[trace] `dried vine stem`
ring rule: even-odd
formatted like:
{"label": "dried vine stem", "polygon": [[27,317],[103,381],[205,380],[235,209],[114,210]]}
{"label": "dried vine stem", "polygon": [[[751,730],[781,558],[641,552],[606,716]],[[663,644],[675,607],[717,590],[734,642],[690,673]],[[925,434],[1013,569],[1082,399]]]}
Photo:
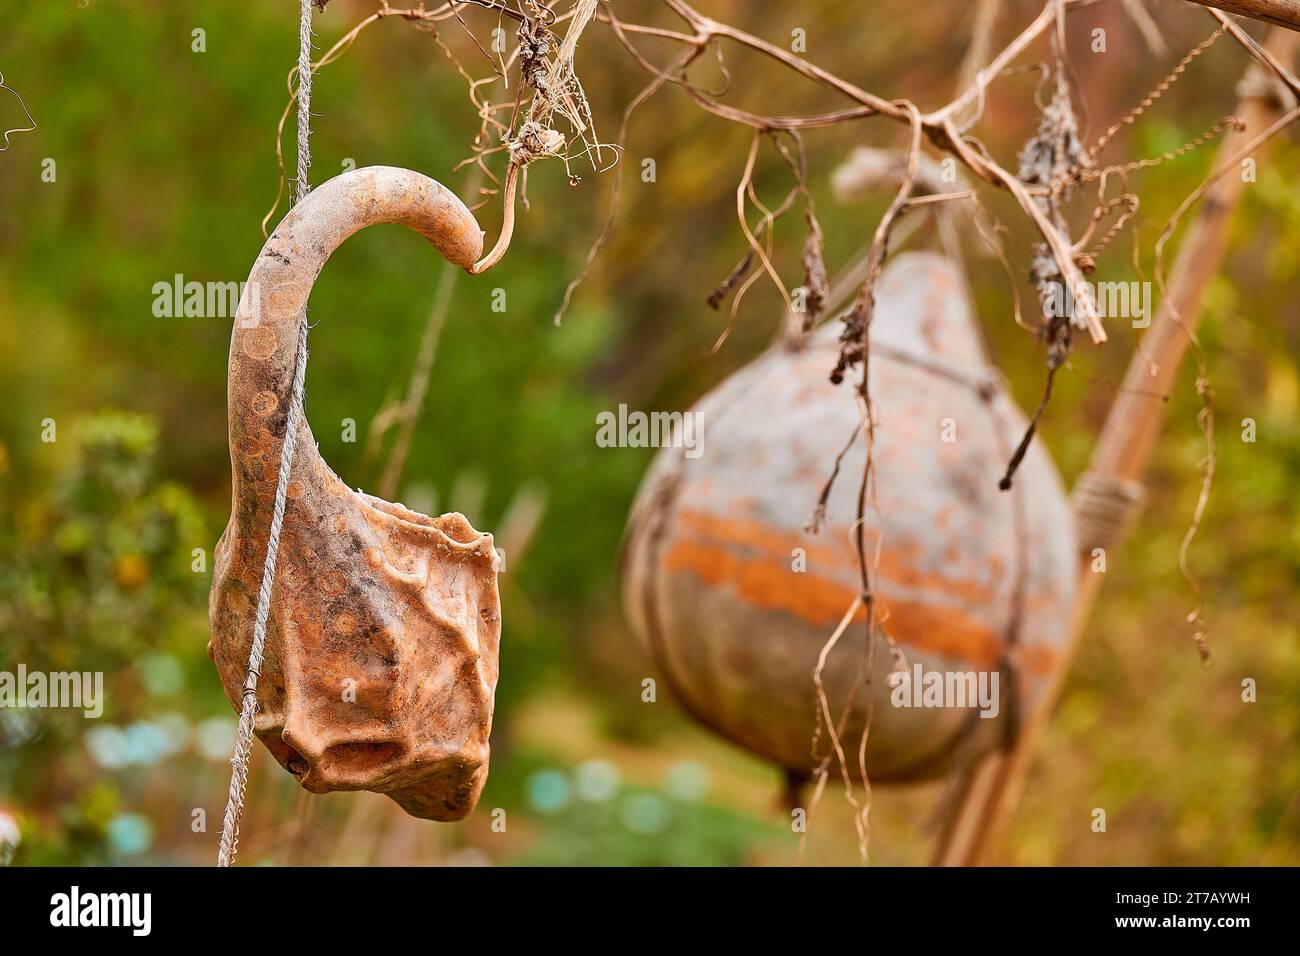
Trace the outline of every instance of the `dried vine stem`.
{"label": "dried vine stem", "polygon": [[0,153],[8,150],[10,143],[10,134],[34,131],[38,128],[20,93],[12,87],[6,85],[3,73],[0,71],[0,89],[11,93],[18,101],[22,109],[28,125],[19,127],[0,127],[0,135],[3,139],[3,143],[0,147]]}
{"label": "dried vine stem", "polygon": [[[554,128],[555,116],[560,115],[591,150],[599,156],[601,144],[587,142],[587,133],[594,126],[585,94],[575,72],[573,62],[580,36],[594,17],[599,0],[575,0],[566,34],[553,58],[548,59],[553,39],[548,25],[556,20],[553,11],[536,0],[522,0],[531,10],[523,14],[516,53],[519,60],[521,79],[520,96],[525,88],[532,89],[524,120],[505,141],[509,156],[503,195],[503,225],[494,247],[468,271],[473,275],[481,274],[498,263],[509,248],[515,221],[515,197],[520,176],[529,164],[543,157],[564,155],[567,148],[565,137]],[[514,108],[518,112],[519,99],[517,95]]]}
{"label": "dried vine stem", "polygon": [[1130,126],[1172,86],[1195,60],[1207,50],[1227,31],[1222,25],[1205,40],[1191,49],[1165,78],[1160,81],[1129,113],[1110,126],[1088,151],[1090,157],[1095,158],[1111,143],[1117,134],[1127,126]]}

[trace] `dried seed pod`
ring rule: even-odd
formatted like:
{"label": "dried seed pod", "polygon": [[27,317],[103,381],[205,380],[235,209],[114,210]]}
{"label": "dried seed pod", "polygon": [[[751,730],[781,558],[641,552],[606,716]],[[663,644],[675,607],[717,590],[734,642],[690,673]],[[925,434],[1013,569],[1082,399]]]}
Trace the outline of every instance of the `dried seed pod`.
{"label": "dried seed pod", "polygon": [[[1019,708],[1032,704],[1067,637],[1076,563],[1071,512],[1058,476],[1041,448],[1031,448],[1014,489],[1000,493],[997,481],[1025,424],[984,356],[962,280],[950,262],[934,254],[908,254],[893,260],[881,277],[870,335],[871,392],[877,411],[874,453],[877,508],[866,509],[867,556],[882,548],[872,585],[878,601],[880,628],[896,641],[911,671],[999,674],[998,716],[982,719],[973,707],[894,707],[889,676],[895,664],[886,646],[877,646],[871,684],[852,699],[844,737],[851,765],[871,707],[868,770],[873,780],[915,780],[940,774],[962,754],[973,755],[1002,741]],[[668,685],[691,714],[732,741],[798,774],[809,772],[829,747],[823,731],[814,757],[811,746],[817,725],[813,673],[823,647],[859,591],[858,553],[851,538],[865,456],[861,437],[843,461],[820,534],[804,531],[836,456],[860,421],[847,384],[836,389],[826,378],[838,352],[835,329],[828,324],[797,348],[777,347],[728,380],[694,406],[700,437],[690,457],[673,447],[661,451],[641,490],[630,521],[624,580],[625,608]],[[828,656],[823,677],[832,712],[837,719],[859,677],[866,637],[862,612]]]}
{"label": "dried seed pod", "polygon": [[[486,778],[501,621],[496,575],[499,563],[491,535],[476,532],[460,513],[431,518],[348,488],[321,458],[306,420],[301,418],[290,480],[263,665],[258,686],[257,736],[308,791],[369,790],[387,794],[414,817],[457,820],[473,809]],[[466,207],[441,184],[410,170],[371,166],[336,177],[320,186],[290,212],[267,240],[252,270],[233,333],[229,361],[229,436],[233,473],[232,517],[216,549],[210,608],[211,639],[208,648],[230,700],[237,710],[247,666],[291,392],[300,317],[324,262],[347,237],[368,225],[397,222],[421,233],[450,261],[468,269],[482,252],[482,232]]]}

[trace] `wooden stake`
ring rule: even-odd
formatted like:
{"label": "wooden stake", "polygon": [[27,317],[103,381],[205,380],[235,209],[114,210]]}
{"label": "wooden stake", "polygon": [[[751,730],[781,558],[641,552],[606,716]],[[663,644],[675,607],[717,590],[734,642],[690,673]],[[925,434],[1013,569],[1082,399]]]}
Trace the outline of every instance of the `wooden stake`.
{"label": "wooden stake", "polygon": [[[1228,173],[1209,189],[1182,243],[1172,271],[1166,297],[1130,362],[1123,386],[1112,404],[1088,470],[1101,477],[1140,482],[1163,424],[1165,404],[1161,397],[1170,393],[1198,319],[1204,292],[1222,263],[1230,223],[1245,186],[1241,176]],[[1090,571],[1091,553],[1081,554],[1077,598],[1072,617],[1072,636],[1035,713],[1028,715],[1011,750],[996,752],[978,761],[968,775],[962,797],[948,818],[938,839],[933,860],[936,865],[979,865],[985,862],[1005,818],[1016,805],[1035,750],[1044,733],[1103,576]],[[1247,92],[1236,111],[1247,122],[1245,131],[1227,135],[1213,169],[1217,169],[1279,116],[1276,104]],[[1270,34],[1265,48],[1286,63],[1300,44],[1300,34],[1276,28]],[[1168,305],[1174,303],[1181,325]]]}

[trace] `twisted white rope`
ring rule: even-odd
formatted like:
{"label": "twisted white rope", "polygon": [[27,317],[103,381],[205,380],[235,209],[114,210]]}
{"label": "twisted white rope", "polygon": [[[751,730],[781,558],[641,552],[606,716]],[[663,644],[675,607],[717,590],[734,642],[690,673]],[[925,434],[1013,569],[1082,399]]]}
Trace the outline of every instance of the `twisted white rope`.
{"label": "twisted white rope", "polygon": [[[240,714],[232,763],[232,772],[220,843],[217,866],[229,867],[236,855],[254,733],[254,721],[257,709],[256,691],[262,663],[280,540],[287,499],[287,492],[302,412],[307,356],[307,324],[305,311],[299,322],[298,341],[290,405],[287,416],[273,510],[256,614],[247,675],[243,688]],[[299,39],[297,114],[297,163],[294,204],[303,201],[309,189],[308,176],[310,166],[309,129],[312,74],[310,58],[311,48],[311,0],[301,0]]]}

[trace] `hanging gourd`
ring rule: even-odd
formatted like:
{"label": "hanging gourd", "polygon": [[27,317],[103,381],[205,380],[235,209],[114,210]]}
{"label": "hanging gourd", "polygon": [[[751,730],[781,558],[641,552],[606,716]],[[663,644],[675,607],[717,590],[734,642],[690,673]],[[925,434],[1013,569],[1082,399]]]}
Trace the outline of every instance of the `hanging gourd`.
{"label": "hanging gourd", "polygon": [[[260,672],[250,676],[258,704],[253,730],[274,757],[309,791],[367,790],[386,794],[414,817],[457,820],[473,809],[486,778],[501,621],[496,575],[500,563],[490,534],[477,532],[460,513],[431,518],[349,488],[321,458],[305,418],[299,416]],[[210,605],[210,654],[237,711],[248,688],[246,679],[294,382],[299,324],[314,283],[329,256],[348,236],[370,225],[398,222],[422,234],[450,261],[469,270],[482,252],[482,233],[467,207],[442,185],[416,172],[388,167],[368,167],[333,178],[304,197],[275,229],[254,264],[232,335],[228,372],[229,440],[233,473],[232,516],[216,550]]]}
{"label": "hanging gourd", "polygon": [[[874,502],[866,508],[865,551],[873,566],[878,629],[897,642],[908,682],[928,673],[998,674],[999,698],[992,708],[925,706],[920,687],[889,679],[901,662],[889,653],[875,653],[872,681],[861,690],[865,610],[831,650],[820,673],[835,719],[848,707],[842,738],[855,747],[871,714],[867,767],[873,781],[917,780],[941,774],[961,753],[974,755],[1004,741],[1020,709],[1032,705],[1067,640],[1076,561],[1071,511],[1058,476],[1040,445],[1031,446],[1011,490],[999,491],[998,481],[1026,425],[984,354],[961,275],[950,261],[930,252],[898,256],[881,275],[870,333],[870,393],[876,409]],[[847,382],[838,388],[827,379],[840,350],[833,323],[796,342],[782,342],[698,402],[696,449],[664,448],[646,477],[631,515],[624,578],[625,604],[630,620],[676,697],[695,718],[740,745],[799,776],[812,772],[828,749],[824,732],[813,754],[819,702],[812,678],[824,646],[861,590],[859,556],[852,534],[866,454],[861,434],[843,458],[819,533],[805,531],[833,464],[862,419]]]}

